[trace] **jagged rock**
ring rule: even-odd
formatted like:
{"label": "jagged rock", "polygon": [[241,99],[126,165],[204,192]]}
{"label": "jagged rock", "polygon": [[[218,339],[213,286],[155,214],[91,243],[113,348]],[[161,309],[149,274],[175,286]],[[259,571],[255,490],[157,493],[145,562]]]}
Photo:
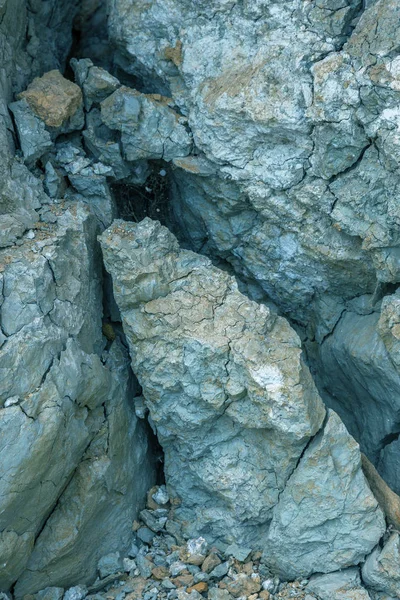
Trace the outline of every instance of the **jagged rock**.
{"label": "jagged rock", "polygon": [[25,99],[35,114],[42,119],[47,126],[53,128],[59,128],[66,124],[67,121],[77,117],[77,113],[82,104],[82,93],[79,87],[70,81],[64,78],[58,70],[53,70],[46,73],[41,78],[35,78],[25,91],[19,94],[19,99]]}
{"label": "jagged rock", "polygon": [[285,578],[290,579],[300,576],[308,576],[314,573],[327,573],[360,563],[370,553],[385,531],[384,517],[365,479],[361,466],[361,458],[358,445],[346,430],[339,418],[333,411],[329,411],[325,427],[310,443],[281,495],[278,503],[274,509],[270,531],[264,552],[265,561]]}
{"label": "jagged rock", "polygon": [[25,99],[20,101],[11,103],[9,107],[13,114],[16,125],[24,160],[28,164],[32,165],[44,154],[52,147],[52,141],[49,132],[46,130],[44,122],[34,114]]}
{"label": "jagged rock", "polygon": [[400,599],[400,574],[399,570],[400,552],[400,545],[399,534],[395,531],[389,538],[382,548],[378,547],[373,552],[367,559],[362,569],[362,577],[366,585],[379,592],[382,592]]}
{"label": "jagged rock", "polygon": [[[18,581],[16,590],[22,590],[21,595],[53,585],[72,585],[81,574],[89,581],[95,574],[96,552],[101,548],[103,554],[124,545],[130,526],[153,475],[147,454],[144,430],[135,426],[136,417],[125,407],[129,390],[126,373],[116,364],[113,377],[98,355],[104,347],[101,332],[101,265],[95,243],[98,228],[94,217],[84,205],[72,204],[59,214],[57,224],[41,228],[35,237],[27,236],[24,244],[12,250],[1,251],[2,287],[0,323],[6,339],[0,350],[2,381],[0,397],[1,462],[0,544],[3,563],[0,572],[0,586],[5,589],[15,582],[29,563],[29,569]],[[133,474],[142,460],[146,472],[142,487],[133,479],[127,492],[125,468]],[[101,528],[110,529],[107,519],[112,517],[114,537],[105,535]],[[135,439],[135,443],[124,446],[120,436],[126,430],[125,439]],[[54,538],[54,527],[60,534],[64,527],[65,535]],[[101,459],[101,444],[107,448],[107,442],[110,446]],[[80,524],[79,530],[70,526],[74,519]],[[50,559],[52,576],[45,568]],[[113,450],[112,435],[119,440]],[[94,540],[90,552],[87,539]]]}
{"label": "jagged rock", "polygon": [[163,159],[170,162],[173,158],[184,157],[190,153],[192,145],[192,139],[185,126],[186,120],[169,107],[170,100],[159,95],[141,94],[135,90],[125,87],[121,87],[101,103],[101,116],[104,123],[111,129],[115,129],[121,132],[121,140],[127,160],[134,161],[145,159]]}
{"label": "jagged rock", "polygon": [[354,568],[338,572],[333,573],[326,575],[313,576],[307,586],[306,590],[316,595],[321,600],[369,600],[370,596],[367,591],[362,585],[359,570]]}
{"label": "jagged rock", "polygon": [[93,62],[89,59],[77,60],[72,58],[71,65],[74,70],[78,83],[83,91],[85,107],[88,112],[94,103],[99,103],[110,95],[121,86],[118,79],[109,74],[106,70],[100,67],[94,66]]}
{"label": "jagged rock", "polygon": [[384,513],[389,524],[393,526],[396,530],[400,528],[400,497],[390,489],[373,465],[363,453],[362,456],[362,464],[363,470],[372,491]]}
{"label": "jagged rock", "polygon": [[239,292],[233,278],[213,266],[208,259],[180,249],[174,236],[157,222],[146,219],[137,224],[116,221],[100,238],[106,267],[113,277],[114,291],[130,346],[134,371],[140,381],[152,420],[165,453],[165,468],[169,489],[183,501],[174,511],[188,535],[222,540],[261,545],[265,540],[272,508],[276,503],[308,440],[318,431],[324,416],[324,409],[301,357],[298,338],[285,320],[272,314],[270,310],[249,300]]}
{"label": "jagged rock", "polygon": [[395,492],[399,492],[400,465],[397,460],[395,451],[397,443],[395,439],[398,431],[398,415],[400,407],[400,385],[398,361],[398,341],[396,337],[396,325],[399,313],[398,293],[385,298],[380,307],[371,296],[364,296],[346,305],[333,331],[322,341],[316,355],[316,372],[320,387],[327,392],[326,400],[332,408],[341,414],[350,432],[360,443],[361,449],[375,465]]}
{"label": "jagged rock", "polygon": [[321,2],[259,0],[255,2],[196,2],[177,0],[156,0],[150,4],[121,0],[110,7],[109,34],[118,49],[115,62],[133,77],[170,96],[188,120],[195,144],[194,156],[175,159],[170,173],[172,210],[187,246],[230,263],[238,277],[258,283],[265,295],[298,324],[304,326],[308,352],[328,404],[338,412],[361,447],[397,493],[398,487],[399,360],[385,345],[377,323],[379,307],[369,306],[369,315],[347,305],[362,295],[376,298],[392,292],[390,285],[400,283],[399,190],[400,139],[399,130],[400,77],[397,22],[400,13],[397,0]]}

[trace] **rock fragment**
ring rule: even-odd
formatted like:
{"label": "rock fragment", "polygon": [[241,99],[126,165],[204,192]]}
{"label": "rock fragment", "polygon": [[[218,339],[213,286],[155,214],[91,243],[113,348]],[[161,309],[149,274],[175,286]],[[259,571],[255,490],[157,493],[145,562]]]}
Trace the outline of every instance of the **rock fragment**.
{"label": "rock fragment", "polygon": [[34,165],[36,161],[52,148],[53,144],[50,134],[46,129],[44,121],[35,115],[26,100],[22,100],[11,103],[9,107],[13,114],[21,146],[24,162],[30,166]]}
{"label": "rock fragment", "polygon": [[64,78],[58,70],[54,70],[46,73],[41,78],[35,78],[25,91],[19,94],[19,99],[25,99],[35,114],[42,119],[47,126],[53,128],[60,128],[70,119],[77,116],[77,113],[82,104],[82,93],[79,87],[75,84]]}
{"label": "rock fragment", "polygon": [[370,596],[368,592],[362,585],[359,570],[355,568],[345,570],[325,575],[313,576],[305,589],[314,594],[321,600],[370,600]]}
{"label": "rock fragment", "polygon": [[400,555],[400,538],[398,532],[393,532],[382,548],[378,546],[367,559],[362,569],[362,577],[365,584],[373,589],[373,590],[391,595],[396,598],[400,598],[400,573],[399,569]]}

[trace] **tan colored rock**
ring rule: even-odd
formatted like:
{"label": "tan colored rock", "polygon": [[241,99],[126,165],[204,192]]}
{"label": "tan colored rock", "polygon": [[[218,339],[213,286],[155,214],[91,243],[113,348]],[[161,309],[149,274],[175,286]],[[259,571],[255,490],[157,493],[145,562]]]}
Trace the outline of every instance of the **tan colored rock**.
{"label": "tan colored rock", "polygon": [[40,78],[35,78],[25,91],[19,94],[17,98],[26,100],[35,114],[39,117],[50,127],[60,127],[66,121],[75,114],[78,109],[82,104],[82,94],[80,88],[72,82],[64,78],[58,70],[54,70],[46,73]]}
{"label": "tan colored rock", "polygon": [[126,600],[137,600],[141,599],[142,595],[147,583],[147,580],[141,577],[138,577],[133,579],[129,579],[129,583],[133,589],[134,590],[125,596]]}
{"label": "tan colored rock", "polygon": [[181,574],[174,578],[172,581],[176,587],[180,588],[181,587],[192,587],[194,583],[194,577],[188,573],[189,574]]}
{"label": "tan colored rock", "polygon": [[393,525],[396,529],[400,529],[400,498],[396,493],[392,491],[379,474],[373,465],[366,456],[362,453],[362,466],[364,474],[370,486],[373,493],[385,515],[389,524]]}
{"label": "tan colored rock", "polygon": [[163,566],[157,566],[152,570],[152,574],[154,578],[158,580],[162,580],[169,577],[169,572],[167,568]]}
{"label": "tan colored rock", "polygon": [[230,594],[236,598],[243,596],[250,596],[258,593],[261,589],[261,584],[259,576],[253,577],[249,577],[243,573],[238,575],[236,579],[227,584],[227,588]]}
{"label": "tan colored rock", "polygon": [[262,590],[259,594],[259,598],[261,598],[261,600],[270,600],[271,596],[270,592],[266,590]]}
{"label": "tan colored rock", "polygon": [[187,593],[189,593],[189,595],[192,591],[196,591],[200,593],[203,593],[208,591],[208,584],[205,582],[200,582],[188,588],[187,589]]}
{"label": "tan colored rock", "polygon": [[202,565],[202,571],[206,573],[210,573],[214,568],[220,564],[221,564],[221,561],[218,556],[214,553],[210,553],[205,559]]}
{"label": "tan colored rock", "polygon": [[148,491],[147,496],[147,508],[151,510],[156,510],[160,508],[160,506],[156,503],[152,497],[153,494],[157,492],[158,486],[154,486]]}

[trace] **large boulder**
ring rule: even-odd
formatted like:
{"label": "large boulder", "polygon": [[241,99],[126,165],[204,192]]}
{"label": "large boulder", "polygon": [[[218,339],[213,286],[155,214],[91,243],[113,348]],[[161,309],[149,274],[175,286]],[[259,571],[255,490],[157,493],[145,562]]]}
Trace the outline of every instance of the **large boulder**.
{"label": "large boulder", "polygon": [[[67,204],[63,209],[54,207],[57,219],[55,224],[43,224],[19,246],[0,252],[1,273],[0,320],[1,327],[0,358],[2,381],[0,400],[1,463],[0,468],[0,551],[3,558],[0,574],[0,589],[8,590],[26,569],[31,555],[38,557],[42,537],[47,535],[48,523],[56,521],[54,508],[69,505],[62,498],[76,482],[81,470],[87,468],[86,455],[98,451],[95,441],[104,428],[113,428],[114,413],[121,412],[120,420],[125,420],[124,440],[128,446],[122,451],[112,448],[105,453],[105,463],[112,462],[113,476],[98,473],[84,478],[87,486],[92,478],[90,511],[84,494],[76,492],[69,508],[69,524],[76,520],[77,530],[68,540],[70,556],[66,570],[56,563],[62,553],[57,546],[52,557],[52,571],[57,577],[52,583],[59,583],[64,578],[71,584],[80,575],[84,563],[86,580],[93,578],[99,550],[115,549],[117,538],[122,549],[128,543],[129,523],[136,515],[149,485],[154,480],[145,434],[128,411],[127,372],[115,367],[113,375],[100,357],[105,345],[101,332],[102,312],[101,264],[96,241],[98,227],[96,218],[84,204]],[[28,570],[21,585],[25,593],[46,587],[49,577],[45,572],[34,579]],[[108,514],[115,503],[115,488],[123,492],[120,498],[121,518],[115,518],[114,536],[103,536],[108,527]],[[119,480],[124,478],[129,465],[133,468],[124,489],[119,489]],[[82,545],[80,536],[86,531],[93,541],[93,546]],[[143,475],[138,479],[139,457],[143,462]],[[94,523],[91,511],[97,512],[99,520]],[[110,488],[100,483],[110,478]]]}
{"label": "large boulder", "polygon": [[[247,282],[256,282],[266,301],[272,300],[302,331],[328,405],[336,410],[391,486],[398,492],[399,367],[378,331],[379,307],[374,305],[400,283],[399,189],[400,181],[399,101],[400,95],[398,0],[325,2],[258,0],[253,2],[162,0],[146,3],[135,0],[114,0],[110,3],[109,32],[117,49],[115,62],[144,86],[170,97],[188,121],[195,145],[191,157],[176,157],[170,169],[171,203],[181,239],[193,249],[231,263],[236,274]],[[350,304],[367,295],[374,301],[360,309]]]}
{"label": "large boulder", "polygon": [[100,237],[106,267],[112,276],[115,295],[130,346],[133,367],[143,388],[143,394],[165,455],[165,474],[171,493],[182,502],[174,513],[188,535],[204,535],[209,541],[237,542],[265,549],[264,557],[268,564],[287,578],[337,570],[361,562],[377,543],[385,529],[384,517],[363,476],[359,448],[335,413],[330,412],[325,425],[321,428],[325,411],[302,360],[298,337],[285,320],[239,293],[235,279],[203,257],[181,249],[173,235],[157,222],[147,219],[136,224],[117,221]]}
{"label": "large boulder", "polygon": [[142,386],[152,420],[165,453],[165,469],[168,485],[182,503],[175,513],[189,535],[203,535],[211,541],[221,540],[261,546],[265,539],[272,510],[309,439],[320,429],[325,411],[307,369],[302,360],[299,338],[285,320],[242,295],[232,277],[213,266],[209,259],[180,249],[173,235],[157,222],[146,219],[138,224],[116,221],[101,237],[105,264],[113,279],[115,297],[121,313],[125,332],[129,341],[133,368]]}

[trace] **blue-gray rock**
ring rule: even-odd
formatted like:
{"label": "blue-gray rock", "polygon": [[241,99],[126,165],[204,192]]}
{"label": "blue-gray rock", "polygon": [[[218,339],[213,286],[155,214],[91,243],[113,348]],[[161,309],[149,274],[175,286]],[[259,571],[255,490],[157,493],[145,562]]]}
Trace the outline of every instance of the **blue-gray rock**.
{"label": "blue-gray rock", "polygon": [[181,522],[187,536],[245,544],[262,545],[266,538],[271,512],[308,441],[320,429],[325,411],[307,369],[302,361],[299,339],[286,321],[241,294],[234,279],[226,273],[214,267],[208,259],[180,249],[174,236],[157,222],[146,219],[137,224],[117,221],[101,237],[106,268],[112,275],[115,295],[131,350],[133,368],[143,388],[143,393],[165,454],[165,470],[170,494],[178,496],[183,502],[175,511],[175,519]]}
{"label": "blue-gray rock", "polygon": [[36,593],[34,596],[36,600],[60,600],[63,598],[64,594],[64,590],[63,588],[55,587],[48,587]]}
{"label": "blue-gray rock", "polygon": [[150,544],[152,541],[155,535],[155,533],[148,528],[146,527],[142,527],[138,529],[137,534],[138,538],[143,542],[146,544]]}
{"label": "blue-gray rock", "polygon": [[52,142],[50,134],[46,129],[45,123],[37,116],[32,111],[26,100],[21,100],[16,102],[11,103],[9,107],[13,114],[17,130],[23,156],[25,163],[31,166],[48,151],[52,148]]}
{"label": "blue-gray rock", "polygon": [[368,592],[363,586],[361,581],[359,569],[355,568],[351,568],[339,572],[335,572],[327,575],[317,575],[312,577],[306,587],[306,591],[316,595],[321,600],[370,600],[370,596]]}
{"label": "blue-gray rock", "polygon": [[229,567],[229,562],[228,561],[222,563],[218,565],[208,574],[210,579],[221,579],[228,573]]}
{"label": "blue-gray rock", "polygon": [[382,547],[377,547],[367,559],[362,569],[362,577],[365,584],[373,590],[391,595],[396,598],[400,598],[400,573],[399,569],[400,555],[400,540],[398,532],[394,532]]}
{"label": "blue-gray rock", "polygon": [[108,576],[122,571],[122,561],[121,556],[119,552],[115,552],[106,555],[101,558],[98,562],[97,567],[99,574],[102,579]]}
{"label": "blue-gray rock", "polygon": [[273,513],[273,517],[264,553],[264,561],[286,580],[315,573],[327,573],[357,564],[363,561],[379,541],[385,530],[384,516],[368,486],[361,467],[361,458],[358,445],[346,430],[339,417],[330,410],[324,428],[311,442],[282,493]]}
{"label": "blue-gray rock", "polygon": [[144,523],[155,533],[159,532],[163,530],[167,521],[167,516],[163,515],[157,515],[155,511],[151,511],[146,509],[140,512],[140,516]]}
{"label": "blue-gray rock", "polygon": [[148,579],[151,577],[152,569],[152,565],[149,561],[144,554],[139,552],[139,553],[136,558],[136,562],[141,575],[144,579]]}
{"label": "blue-gray rock", "polygon": [[101,116],[104,123],[110,128],[121,132],[121,140],[127,160],[134,161],[145,159],[163,159],[167,161],[190,154],[192,146],[192,139],[185,126],[186,120],[168,106],[168,100],[158,95],[148,95],[142,94],[131,88],[121,87],[101,103]]}
{"label": "blue-gray rock", "polygon": [[243,562],[248,558],[252,551],[252,549],[241,546],[239,546],[236,544],[231,544],[226,548],[225,552],[225,556],[230,557],[228,556],[232,556],[239,561]]}
{"label": "blue-gray rock", "polygon": [[87,596],[88,592],[86,586],[80,585],[69,588],[65,593],[64,596],[64,600],[82,600]]}

